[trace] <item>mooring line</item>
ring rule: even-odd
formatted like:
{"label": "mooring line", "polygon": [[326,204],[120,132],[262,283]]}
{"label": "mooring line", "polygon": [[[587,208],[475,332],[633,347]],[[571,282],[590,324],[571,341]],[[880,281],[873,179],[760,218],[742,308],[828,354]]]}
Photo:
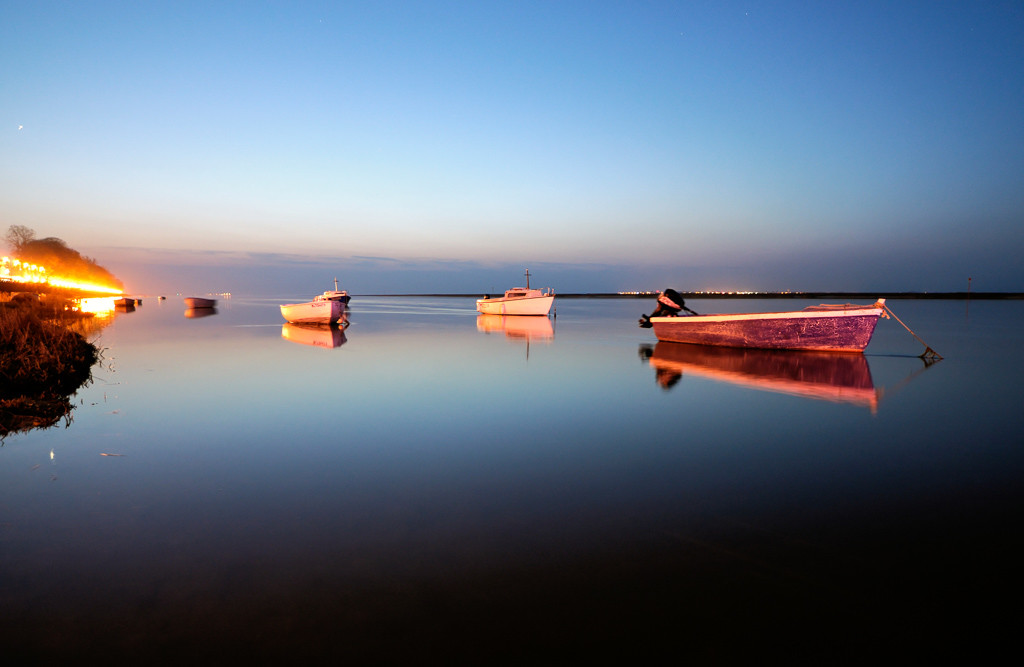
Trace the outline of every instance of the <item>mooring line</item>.
{"label": "mooring line", "polygon": [[919,357],[927,359],[944,359],[941,355],[936,352],[915,333],[890,309],[888,305],[883,304],[883,308],[923,345],[925,346],[925,350]]}

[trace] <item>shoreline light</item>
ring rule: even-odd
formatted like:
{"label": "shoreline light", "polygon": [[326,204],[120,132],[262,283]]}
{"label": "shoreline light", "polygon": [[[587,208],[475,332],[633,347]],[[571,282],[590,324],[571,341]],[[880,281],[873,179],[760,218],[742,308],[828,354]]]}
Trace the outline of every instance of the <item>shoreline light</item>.
{"label": "shoreline light", "polygon": [[105,285],[77,280],[67,277],[49,275],[47,268],[5,256],[0,258],[0,280],[36,284],[48,284],[55,287],[82,291],[116,295],[123,294],[123,290]]}

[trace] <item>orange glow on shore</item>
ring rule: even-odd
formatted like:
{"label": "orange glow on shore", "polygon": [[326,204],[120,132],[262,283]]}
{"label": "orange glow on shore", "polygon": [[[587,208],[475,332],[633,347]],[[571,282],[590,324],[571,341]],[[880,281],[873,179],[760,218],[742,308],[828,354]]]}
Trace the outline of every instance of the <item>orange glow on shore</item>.
{"label": "orange glow on shore", "polygon": [[0,280],[25,283],[47,284],[56,287],[81,291],[117,295],[123,294],[123,290],[109,286],[75,279],[70,277],[50,275],[47,268],[5,256],[0,259]]}
{"label": "orange glow on shore", "polygon": [[83,313],[90,313],[94,315],[103,317],[112,315],[115,310],[115,299],[112,297],[96,297],[92,298],[85,298],[78,301],[77,310]]}

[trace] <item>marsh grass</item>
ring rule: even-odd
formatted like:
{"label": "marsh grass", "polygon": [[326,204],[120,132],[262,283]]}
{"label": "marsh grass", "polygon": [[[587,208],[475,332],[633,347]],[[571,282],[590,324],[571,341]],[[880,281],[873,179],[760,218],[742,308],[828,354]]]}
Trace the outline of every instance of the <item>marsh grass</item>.
{"label": "marsh grass", "polygon": [[71,328],[77,319],[65,312],[63,302],[20,296],[0,303],[0,439],[14,432],[53,426],[63,417],[68,425],[71,419],[70,395],[91,379],[91,367],[99,358],[99,349]]}

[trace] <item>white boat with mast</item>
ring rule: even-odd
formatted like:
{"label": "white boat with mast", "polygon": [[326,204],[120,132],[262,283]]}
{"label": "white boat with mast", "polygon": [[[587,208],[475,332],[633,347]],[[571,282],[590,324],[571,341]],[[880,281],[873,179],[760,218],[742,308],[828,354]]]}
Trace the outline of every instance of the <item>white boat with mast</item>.
{"label": "white boat with mast", "polygon": [[526,287],[515,287],[506,291],[504,296],[492,298],[488,295],[476,302],[478,312],[491,315],[506,315],[547,316],[551,309],[556,294],[551,288],[531,289],[529,282],[530,274],[528,268],[525,273],[526,279]]}
{"label": "white boat with mast", "polygon": [[281,313],[285,320],[294,324],[335,324],[342,318],[345,308],[345,304],[338,300],[316,299],[310,302],[280,305]]}

